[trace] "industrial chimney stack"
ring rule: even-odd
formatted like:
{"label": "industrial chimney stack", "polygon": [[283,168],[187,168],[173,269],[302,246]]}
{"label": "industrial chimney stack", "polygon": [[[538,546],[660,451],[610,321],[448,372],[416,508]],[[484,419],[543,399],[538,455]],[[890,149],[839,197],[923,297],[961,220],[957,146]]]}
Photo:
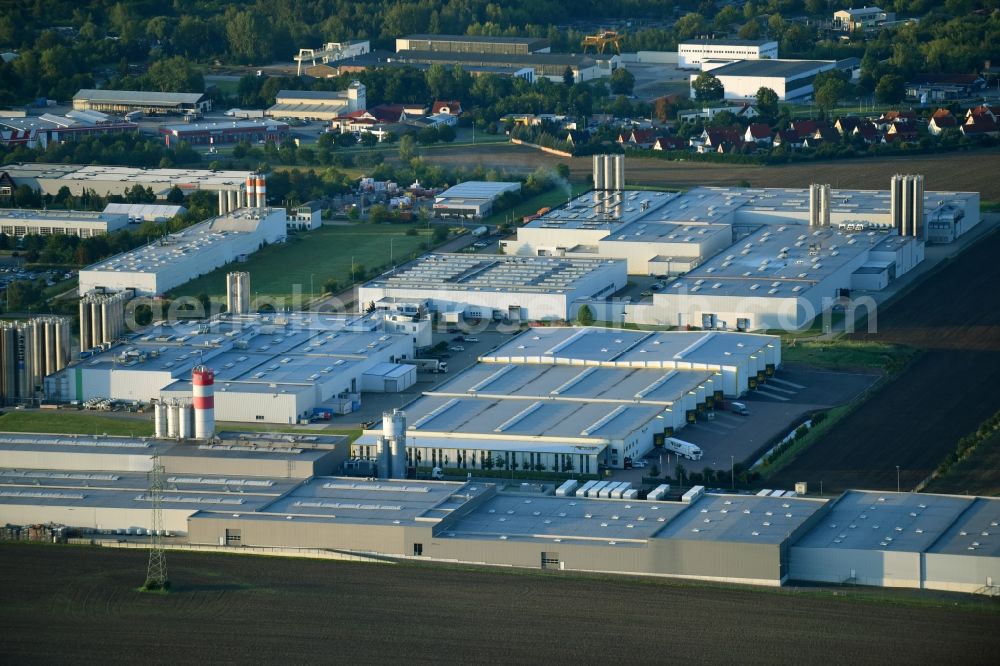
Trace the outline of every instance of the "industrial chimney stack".
{"label": "industrial chimney stack", "polygon": [[192,374],[194,418],[194,438],[203,440],[210,439],[214,436],[215,419],[214,414],[214,371],[202,364],[194,368]]}

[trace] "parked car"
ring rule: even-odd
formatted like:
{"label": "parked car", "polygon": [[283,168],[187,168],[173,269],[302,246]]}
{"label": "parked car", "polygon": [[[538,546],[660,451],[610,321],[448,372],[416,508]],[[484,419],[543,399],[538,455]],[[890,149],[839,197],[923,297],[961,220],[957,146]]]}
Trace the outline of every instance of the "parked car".
{"label": "parked car", "polygon": [[633,468],[642,469],[646,467],[647,466],[647,462],[643,460],[636,460],[632,462],[632,466]]}
{"label": "parked car", "polygon": [[471,343],[475,343],[479,342],[479,338],[471,336],[465,336],[463,339],[464,342]]}
{"label": "parked car", "polygon": [[451,351],[456,352],[461,352],[465,351],[465,350],[464,346],[458,345],[454,345],[447,348]]}

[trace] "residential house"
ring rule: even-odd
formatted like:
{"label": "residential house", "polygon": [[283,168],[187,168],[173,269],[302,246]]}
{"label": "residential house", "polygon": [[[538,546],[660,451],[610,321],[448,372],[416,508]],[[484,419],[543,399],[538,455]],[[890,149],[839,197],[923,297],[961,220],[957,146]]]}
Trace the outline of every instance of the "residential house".
{"label": "residential house", "polygon": [[915,123],[897,121],[891,123],[885,132],[884,141],[886,143],[898,141],[914,141],[919,137]]}
{"label": "residential house", "polygon": [[947,109],[939,109],[934,112],[928,124],[928,130],[931,135],[938,136],[947,129],[958,129],[958,121],[954,115]]}
{"label": "residential house", "polygon": [[829,122],[825,120],[801,119],[797,120],[793,120],[791,124],[791,128],[797,131],[800,136],[804,138],[815,133],[818,129],[830,127]]}
{"label": "residential house", "polygon": [[572,130],[568,130],[564,140],[568,144],[572,146],[579,146],[588,143],[590,136],[588,132],[583,130],[570,129]]}
{"label": "residential house", "polygon": [[784,145],[788,150],[799,149],[803,147],[803,139],[795,129],[778,130],[772,142],[775,147]]}
{"label": "residential house", "polygon": [[803,142],[804,147],[815,149],[821,145],[830,143],[835,144],[841,142],[841,136],[839,132],[831,126],[827,124],[817,128],[812,134],[807,136]]}
{"label": "residential house", "polygon": [[757,123],[753,123],[748,126],[743,138],[745,143],[752,143],[756,146],[770,146],[772,143],[772,133],[770,128],[767,124]]}
{"label": "residential house", "polygon": [[843,116],[838,118],[834,124],[835,129],[843,136],[849,136],[853,134],[855,129],[862,123],[860,118],[852,116]]}
{"label": "residential house", "polygon": [[1000,129],[996,120],[991,114],[984,113],[977,115],[970,115],[963,124],[959,128],[963,135],[971,138],[987,136],[995,137],[1000,135]]}
{"label": "residential house", "polygon": [[688,145],[687,141],[680,137],[674,136],[661,136],[656,138],[656,140],[652,146],[653,150],[661,151],[682,150],[686,149]]}
{"label": "residential house", "polygon": [[431,115],[442,114],[446,114],[454,116],[459,116],[462,112],[461,102],[457,100],[448,100],[446,101],[434,101],[432,108]]}
{"label": "residential house", "polygon": [[912,110],[907,111],[888,111],[883,113],[875,122],[880,131],[887,132],[891,124],[898,122],[916,124],[916,112]]}
{"label": "residential house", "polygon": [[740,126],[736,125],[728,127],[720,127],[706,128],[699,137],[691,139],[691,144],[699,153],[712,152],[716,152],[722,143],[727,143],[733,145],[738,145],[743,143],[743,131]]}
{"label": "residential house", "polygon": [[10,205],[17,187],[12,177],[5,171],[0,171],[0,204]]}
{"label": "residential house", "polygon": [[858,124],[852,132],[852,136],[860,137],[866,144],[873,144],[879,142],[880,136],[877,126],[872,121],[865,121]]}
{"label": "residential house", "polygon": [[426,111],[422,105],[416,104],[382,104],[367,109],[379,122],[395,124],[403,122],[407,119],[425,115]]}
{"label": "residential house", "polygon": [[987,116],[996,121],[1000,120],[1000,106],[979,105],[979,106],[969,109],[966,114],[966,119],[974,117],[980,117]]}

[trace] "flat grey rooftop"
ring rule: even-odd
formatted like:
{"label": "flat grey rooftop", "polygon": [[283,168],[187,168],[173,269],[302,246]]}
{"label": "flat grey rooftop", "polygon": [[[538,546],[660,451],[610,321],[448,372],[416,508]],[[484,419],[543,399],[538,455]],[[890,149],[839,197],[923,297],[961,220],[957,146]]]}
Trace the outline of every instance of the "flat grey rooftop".
{"label": "flat grey rooftop", "polygon": [[1000,557],[1000,499],[981,497],[975,499],[934,544],[927,552],[957,555],[969,555],[991,557]]}
{"label": "flat grey rooftop", "polygon": [[532,540],[589,542],[595,545],[613,545],[646,542],[688,508],[680,503],[652,502],[633,500],[606,500],[579,498],[531,497],[499,494],[493,497],[466,515],[443,526],[436,536],[446,538],[488,538],[500,540],[528,539]]}
{"label": "flat grey rooftop", "polygon": [[371,288],[386,288],[479,291],[508,291],[513,290],[537,293],[562,293],[575,288],[577,282],[618,264],[624,273],[624,262],[620,260],[598,259],[574,259],[550,257],[524,257],[459,254],[426,254],[411,263],[384,274],[364,285]]}
{"label": "flat grey rooftop", "polygon": [[773,40],[763,39],[735,39],[724,38],[720,39],[689,39],[679,41],[678,46],[691,45],[728,46],[762,46],[767,44],[774,43]]}
{"label": "flat grey rooftop", "polygon": [[712,75],[764,77],[776,77],[793,78],[805,75],[823,66],[834,66],[836,61],[814,60],[745,60],[731,63],[711,70]]}
{"label": "flat grey rooftop", "polygon": [[[833,505],[827,515],[795,544],[796,547],[911,552],[925,552],[947,535],[938,552],[958,552],[975,538],[966,539],[950,532],[964,512],[973,505],[974,499],[951,496],[885,492],[847,491]],[[983,540],[996,553],[997,539],[988,540],[984,536]],[[983,505],[992,509],[993,521],[998,518],[995,503]]]}
{"label": "flat grey rooftop", "polygon": [[710,371],[681,371],[658,369],[583,367],[563,365],[515,365],[490,363],[474,365],[450,381],[424,394],[437,396],[460,397],[474,396],[519,399],[551,399],[575,401],[670,405],[712,378],[715,373]]}
{"label": "flat grey rooftop", "polygon": [[232,129],[257,129],[274,131],[278,129],[283,129],[287,130],[289,126],[285,123],[272,120],[257,120],[249,119],[243,120],[183,123],[162,127],[161,130],[180,133],[210,131],[220,131]]}
{"label": "flat grey rooftop", "polygon": [[173,105],[185,103],[194,104],[205,97],[205,93],[185,93],[121,90],[99,89],[81,89],[73,96],[74,100],[79,99],[109,103],[117,102],[140,105],[145,104],[158,104]]}
{"label": "flat grey rooftop", "polygon": [[693,294],[709,296],[728,296],[786,298],[796,298],[850,263],[855,261],[888,236],[888,232],[871,231],[864,234],[846,234],[830,227],[816,229],[795,225],[763,227],[741,241],[672,282],[657,298],[674,294]]}
{"label": "flat grey rooftop", "polygon": [[317,520],[365,524],[379,524],[398,525],[417,522],[439,523],[467,502],[485,492],[492,492],[492,485],[481,483],[463,483],[392,480],[369,481],[353,477],[313,477],[298,486],[291,492],[261,508],[260,513],[276,515],[283,519]]}
{"label": "flat grey rooftop", "polygon": [[703,496],[657,534],[657,538],[706,541],[780,544],[825,504],[824,500],[797,498],[777,498],[748,495],[718,495],[708,494]]}
{"label": "flat grey rooftop", "polygon": [[734,365],[760,350],[779,342],[774,336],[714,331],[701,332],[673,331],[654,332],[580,327],[538,327],[520,334],[496,350],[481,357],[483,361],[494,363],[529,362],[563,364],[600,364],[639,367],[671,367],[677,363],[691,364],[726,365],[725,359],[731,358]]}

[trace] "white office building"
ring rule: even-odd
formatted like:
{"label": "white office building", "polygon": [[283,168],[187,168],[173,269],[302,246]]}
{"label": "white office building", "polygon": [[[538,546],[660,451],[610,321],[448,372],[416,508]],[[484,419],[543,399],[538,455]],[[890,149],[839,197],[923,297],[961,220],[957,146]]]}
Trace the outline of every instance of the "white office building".
{"label": "white office building", "polygon": [[677,57],[677,67],[683,69],[700,69],[703,62],[709,60],[728,61],[772,59],[778,59],[778,42],[770,40],[714,39],[697,39],[683,41],[678,44]]}
{"label": "white office building", "polygon": [[128,227],[129,217],[123,213],[78,211],[12,209],[0,209],[0,231],[11,238],[20,238],[26,235],[70,235],[85,238],[103,235]]}

